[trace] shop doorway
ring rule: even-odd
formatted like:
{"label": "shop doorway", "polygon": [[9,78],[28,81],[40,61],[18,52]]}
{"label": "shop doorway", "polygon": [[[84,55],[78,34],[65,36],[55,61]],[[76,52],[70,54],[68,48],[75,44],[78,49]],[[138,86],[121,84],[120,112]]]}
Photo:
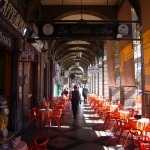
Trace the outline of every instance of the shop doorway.
{"label": "shop doorway", "polygon": [[4,55],[1,51],[0,54],[0,95],[4,96]]}
{"label": "shop doorway", "polygon": [[[7,106],[9,110],[9,111],[10,112],[10,108],[11,94],[11,52],[7,51],[4,51],[0,49],[0,95],[5,98],[7,102]],[[10,122],[10,113],[9,113],[8,116],[8,123],[7,127],[9,128],[11,123]]]}
{"label": "shop doorway", "polygon": [[4,51],[2,52],[1,50],[0,55],[0,95],[4,96],[9,103],[10,96],[11,86],[11,53],[7,51],[5,53]]}

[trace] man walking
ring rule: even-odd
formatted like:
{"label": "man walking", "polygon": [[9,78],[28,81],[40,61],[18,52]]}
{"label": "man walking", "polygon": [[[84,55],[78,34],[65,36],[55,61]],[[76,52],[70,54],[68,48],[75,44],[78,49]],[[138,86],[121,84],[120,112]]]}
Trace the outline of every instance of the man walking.
{"label": "man walking", "polygon": [[84,86],[83,91],[82,89],[82,94],[84,98],[84,104],[88,103],[87,102],[88,89]]}
{"label": "man walking", "polygon": [[81,99],[81,97],[76,85],[74,85],[74,91],[73,89],[71,97],[72,109],[74,117],[75,119],[77,114],[78,105]]}

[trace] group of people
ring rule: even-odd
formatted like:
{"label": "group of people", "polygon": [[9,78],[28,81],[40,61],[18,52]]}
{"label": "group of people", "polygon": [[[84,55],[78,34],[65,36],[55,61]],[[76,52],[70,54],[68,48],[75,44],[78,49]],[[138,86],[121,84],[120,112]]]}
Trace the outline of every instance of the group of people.
{"label": "group of people", "polygon": [[79,87],[76,85],[74,85],[74,89],[70,91],[70,100],[71,100],[73,115],[75,119],[77,115],[77,113],[78,105],[81,104],[81,96],[83,96],[85,105],[87,102],[88,89],[85,87],[82,89],[82,94],[80,89],[79,91]]}

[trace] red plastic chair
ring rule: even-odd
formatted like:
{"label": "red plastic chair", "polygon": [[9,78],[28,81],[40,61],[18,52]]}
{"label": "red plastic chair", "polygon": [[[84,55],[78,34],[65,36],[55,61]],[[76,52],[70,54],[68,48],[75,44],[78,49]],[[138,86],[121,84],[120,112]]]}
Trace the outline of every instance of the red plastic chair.
{"label": "red plastic chair", "polygon": [[109,112],[108,110],[105,121],[103,125],[103,128],[105,128],[110,124],[108,123],[113,122],[111,126],[111,130],[110,128],[111,131],[115,128],[116,118],[117,117],[114,112]]}
{"label": "red plastic chair", "polygon": [[132,140],[135,147],[135,148],[138,147],[139,147],[139,138],[142,134],[142,131],[139,129],[132,129],[131,128],[130,133],[132,136]]}
{"label": "red plastic chair", "polygon": [[118,143],[121,137],[123,132],[125,132],[127,134],[125,140],[124,144],[123,142],[123,148],[126,144],[130,133],[130,129],[132,128],[132,124],[128,123],[126,119],[119,119],[118,127],[117,130],[120,129],[121,129],[120,135],[119,136],[117,141]]}
{"label": "red plastic chair", "polygon": [[34,144],[29,147],[29,150],[47,150],[47,145],[49,141],[49,138],[45,136],[35,136],[33,140],[34,142]]}
{"label": "red plastic chair", "polygon": [[149,124],[146,126],[145,127],[143,131],[143,134],[150,137],[150,121]]}
{"label": "red plastic chair", "polygon": [[148,136],[142,135],[138,138],[138,142],[139,144],[140,150],[150,150],[150,138]]}
{"label": "red plastic chair", "polygon": [[62,110],[60,109],[55,109],[54,108],[53,113],[49,118],[49,124],[51,124],[51,121],[54,120],[55,120],[56,123],[60,131],[60,129],[62,124],[61,119]]}

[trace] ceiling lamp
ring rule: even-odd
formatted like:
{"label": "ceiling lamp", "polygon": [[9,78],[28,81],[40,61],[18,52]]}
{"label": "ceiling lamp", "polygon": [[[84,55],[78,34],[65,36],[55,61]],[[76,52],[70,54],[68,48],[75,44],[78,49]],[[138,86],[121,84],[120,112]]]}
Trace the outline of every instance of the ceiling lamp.
{"label": "ceiling lamp", "polygon": [[77,66],[79,66],[79,62],[75,62],[75,66],[79,67]]}
{"label": "ceiling lamp", "polygon": [[81,58],[82,54],[82,52],[77,52],[76,55],[77,58]]}

